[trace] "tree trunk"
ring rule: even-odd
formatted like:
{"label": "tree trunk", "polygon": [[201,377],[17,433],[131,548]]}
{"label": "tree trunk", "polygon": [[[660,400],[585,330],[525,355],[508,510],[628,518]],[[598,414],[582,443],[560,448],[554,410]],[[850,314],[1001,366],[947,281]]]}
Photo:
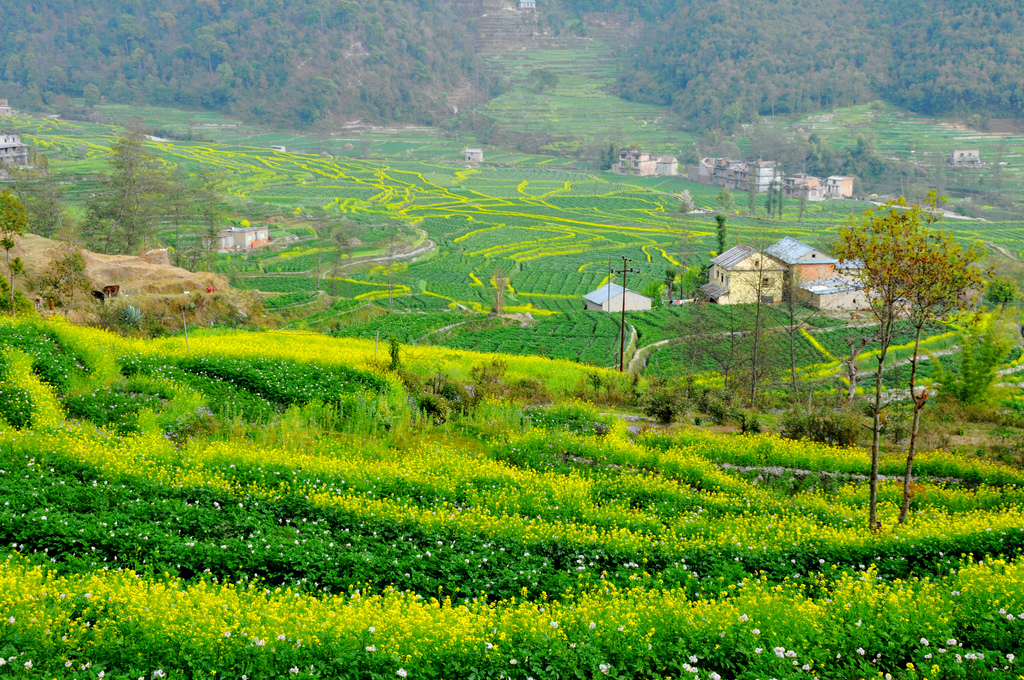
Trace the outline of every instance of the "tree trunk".
{"label": "tree trunk", "polygon": [[[763,268],[759,266],[758,277],[758,285],[755,292],[757,296],[751,362],[752,367],[751,376],[751,384],[750,403],[751,409],[755,407],[758,377],[757,375],[758,361],[758,353],[760,337],[760,324],[762,301],[762,283]],[[763,263],[763,254],[760,259]]]}
{"label": "tree trunk", "polygon": [[876,375],[876,390],[873,408],[872,441],[870,478],[869,511],[869,527],[871,531],[876,531],[881,528],[877,518],[878,472],[878,466],[880,450],[880,440],[882,425],[881,419],[883,384],[883,369],[888,347],[884,345],[878,357],[878,367]]}
{"label": "tree trunk", "polygon": [[911,397],[914,403],[913,421],[905,468],[901,509],[898,521],[901,525],[905,523],[909,511],[910,497],[910,488],[913,464],[919,431],[920,417],[928,396],[926,390],[920,397],[915,393],[916,381],[916,373],[918,365],[920,340],[923,327],[919,325],[916,330],[914,353],[912,359],[911,366],[910,387]]}
{"label": "tree trunk", "polygon": [[15,296],[14,283],[15,275],[14,270],[11,266],[10,255],[10,249],[6,249],[6,262],[10,275],[10,288],[9,293],[10,313],[13,318],[15,315],[15,306],[14,302]]}

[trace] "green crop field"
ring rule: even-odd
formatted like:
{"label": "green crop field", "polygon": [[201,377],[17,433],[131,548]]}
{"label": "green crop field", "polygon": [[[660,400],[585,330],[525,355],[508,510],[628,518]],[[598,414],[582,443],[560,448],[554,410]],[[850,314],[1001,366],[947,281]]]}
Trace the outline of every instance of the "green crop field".
{"label": "green crop field", "polygon": [[[897,524],[901,485],[884,479],[878,492],[882,532],[868,529],[867,452],[763,435],[725,435],[694,430],[640,431],[580,397],[608,399],[629,389],[629,378],[574,362],[400,344],[395,355],[371,339],[329,338],[313,333],[195,331],[187,347],[183,338],[138,339],[58,322],[0,320],[0,538],[6,546],[0,573],[0,673],[3,677],[107,680],[227,678],[449,679],[454,678],[730,678],[990,678],[1014,680],[1024,649],[1024,476],[1018,468],[940,451],[919,453],[908,520]],[[446,312],[407,316],[409,337],[442,322]],[[904,461],[899,454],[881,457],[881,473],[898,476]],[[500,391],[541,396],[546,407]]]}
{"label": "green crop field", "polygon": [[[201,169],[221,172],[233,215],[257,221],[266,215],[288,216],[287,232],[308,239],[246,260],[225,256],[218,265],[239,287],[293,295],[318,289],[314,273],[319,262],[322,279],[318,287],[353,303],[387,304],[388,293],[377,224],[403,224],[407,247],[427,249],[415,260],[399,263],[392,280],[391,307],[398,310],[489,310],[494,301],[496,267],[510,278],[504,311],[534,316],[534,320],[470,334],[453,333],[443,341],[467,348],[549,354],[604,365],[618,363],[613,319],[576,323],[583,316],[581,296],[609,281],[609,268],[628,256],[635,270],[627,284],[636,290],[664,282],[665,269],[679,269],[685,252],[691,263],[706,262],[714,246],[712,214],[681,214],[677,195],[688,190],[699,208],[714,208],[718,189],[675,178],[632,178],[529,163],[503,162],[546,158],[506,154],[502,164],[464,165],[458,144],[427,138],[399,143],[383,138],[365,142],[388,158],[281,152],[247,144],[157,141],[146,145],[168,165],[194,172]],[[71,200],[84,202],[117,131],[115,127],[37,118],[14,118],[12,123],[71,180]],[[782,220],[753,220],[738,213],[728,219],[728,243],[745,242],[762,245],[787,235],[825,247],[839,225],[867,207],[862,201],[845,200],[811,204],[801,219],[796,201],[787,201]],[[317,242],[302,217],[309,212],[359,223],[374,243],[351,253],[369,263],[332,272],[338,253],[332,241]],[[982,241],[1012,254],[1024,251],[1024,229],[1020,222],[949,220],[942,224],[964,242]],[[665,312],[656,311],[628,321],[637,332],[638,348],[667,338],[675,330],[665,325]],[[317,311],[310,321],[317,328],[344,328],[347,307]],[[668,346],[650,356],[651,369],[670,377],[679,361]],[[178,124],[184,114],[157,109],[152,120]],[[800,352],[801,364],[813,365],[814,352]],[[856,117],[859,108],[835,114]],[[745,195],[736,195],[736,203],[745,205]]]}

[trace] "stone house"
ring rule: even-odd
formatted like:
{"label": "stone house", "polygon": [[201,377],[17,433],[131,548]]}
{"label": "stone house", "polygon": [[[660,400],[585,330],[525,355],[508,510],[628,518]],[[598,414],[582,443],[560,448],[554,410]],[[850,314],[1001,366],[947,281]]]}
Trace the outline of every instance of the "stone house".
{"label": "stone house", "polygon": [[815,308],[830,311],[856,310],[866,306],[867,298],[864,292],[863,284],[858,281],[850,281],[835,277],[826,279],[804,282],[799,285],[797,300]]}
{"label": "stone house", "polygon": [[517,0],[517,8],[520,10],[536,10],[536,0]]}
{"label": "stone house", "polygon": [[711,260],[711,267],[709,271],[709,282],[700,289],[710,301],[719,304],[747,304],[757,302],[759,294],[763,303],[773,303],[782,299],[787,269],[785,263],[765,253],[761,253],[746,244],[738,244]]}
{"label": "stone house", "polygon": [[20,141],[20,134],[8,132],[2,132],[0,135],[0,164],[28,165],[28,147]]}
{"label": "stone house", "polygon": [[478,148],[467,148],[464,152],[464,158],[465,162],[474,163],[478,163],[483,162],[483,150]]}
{"label": "stone house", "polygon": [[655,174],[659,176],[678,176],[678,159],[673,156],[663,156],[658,158],[657,157]]}
{"label": "stone house", "polygon": [[623,289],[620,285],[610,282],[583,296],[585,310],[592,311],[618,312],[622,310],[625,303],[625,311],[639,311],[650,310],[652,305],[652,299],[627,288]]}
{"label": "stone house", "polygon": [[218,251],[223,253],[242,252],[264,246],[270,243],[268,226],[251,226],[249,227],[232,227],[218,232]]}
{"label": "stone house", "polygon": [[950,154],[949,161],[950,166],[955,170],[976,170],[981,169],[982,163],[980,159],[980,151],[977,149],[956,149]]}
{"label": "stone house", "polygon": [[8,117],[13,115],[13,111],[9,105],[7,99],[0,99],[0,117]]}

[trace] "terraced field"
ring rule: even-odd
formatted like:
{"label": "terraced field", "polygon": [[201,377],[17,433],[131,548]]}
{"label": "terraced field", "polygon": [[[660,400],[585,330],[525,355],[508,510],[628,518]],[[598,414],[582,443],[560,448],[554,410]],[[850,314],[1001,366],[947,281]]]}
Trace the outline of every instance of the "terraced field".
{"label": "terraced field", "polygon": [[[708,261],[713,246],[711,214],[681,214],[677,194],[687,189],[699,207],[714,207],[718,189],[673,178],[627,178],[568,169],[484,164],[473,168],[457,161],[459,146],[447,145],[448,155],[413,161],[399,144],[390,160],[280,152],[254,146],[157,141],[149,145],[168,165],[191,171],[213,168],[223,175],[236,217],[283,214],[291,220],[290,233],[302,235],[303,214],[316,211],[330,218],[346,218],[370,227],[386,222],[405,224],[409,249],[423,244],[428,252],[393,271],[392,304],[395,309],[488,311],[494,301],[496,267],[508,277],[505,312],[573,316],[582,308],[581,296],[608,281],[609,267],[625,255],[641,273],[632,275],[627,284],[637,290],[664,282],[665,269],[679,269],[686,255],[690,264]],[[75,177],[73,197],[85,199],[92,174],[102,170],[115,128],[55,120],[19,118],[13,121],[56,166]],[[220,266],[233,270],[238,286],[288,294],[315,290],[315,264],[332,262],[337,252],[333,242],[313,239],[247,261],[223,260]],[[738,215],[730,216],[728,242],[768,243],[788,234],[813,244],[823,244],[850,215],[865,208],[861,201],[833,201],[811,205],[800,221],[796,202],[788,201],[783,220],[754,220]],[[388,299],[387,280],[378,262],[344,269],[333,282],[331,266],[321,266],[321,291],[332,287],[339,298],[364,303]],[[1019,223],[949,220],[943,225],[965,241],[983,240],[1014,254],[1024,250],[1024,231]],[[521,352],[553,351],[551,339],[588,325],[553,321],[546,341],[532,327],[503,329],[500,340],[488,341],[479,347],[513,349],[518,335]],[[587,335],[566,342],[564,356],[606,365],[615,363],[615,350],[583,351],[596,341]],[[343,324],[347,306],[333,319],[330,310],[315,315],[318,329]],[[656,341],[637,319],[640,346]],[[369,258],[383,254],[378,246],[354,253]],[[654,359],[653,366],[673,366],[673,361],[666,355]]]}

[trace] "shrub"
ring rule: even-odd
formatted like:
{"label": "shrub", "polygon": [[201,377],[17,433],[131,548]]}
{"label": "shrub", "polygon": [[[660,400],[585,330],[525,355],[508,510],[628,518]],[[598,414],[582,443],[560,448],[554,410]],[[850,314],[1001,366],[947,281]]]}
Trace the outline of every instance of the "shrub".
{"label": "shrub", "polygon": [[662,381],[658,381],[651,384],[641,399],[641,409],[644,414],[655,419],[662,424],[669,424],[681,413],[685,410],[685,399],[679,394],[677,390]]}
{"label": "shrub", "polygon": [[842,410],[821,410],[811,413],[795,410],[786,414],[783,419],[783,436],[792,439],[808,439],[817,442],[839,446],[855,446],[860,428],[860,420],[853,412]]}

